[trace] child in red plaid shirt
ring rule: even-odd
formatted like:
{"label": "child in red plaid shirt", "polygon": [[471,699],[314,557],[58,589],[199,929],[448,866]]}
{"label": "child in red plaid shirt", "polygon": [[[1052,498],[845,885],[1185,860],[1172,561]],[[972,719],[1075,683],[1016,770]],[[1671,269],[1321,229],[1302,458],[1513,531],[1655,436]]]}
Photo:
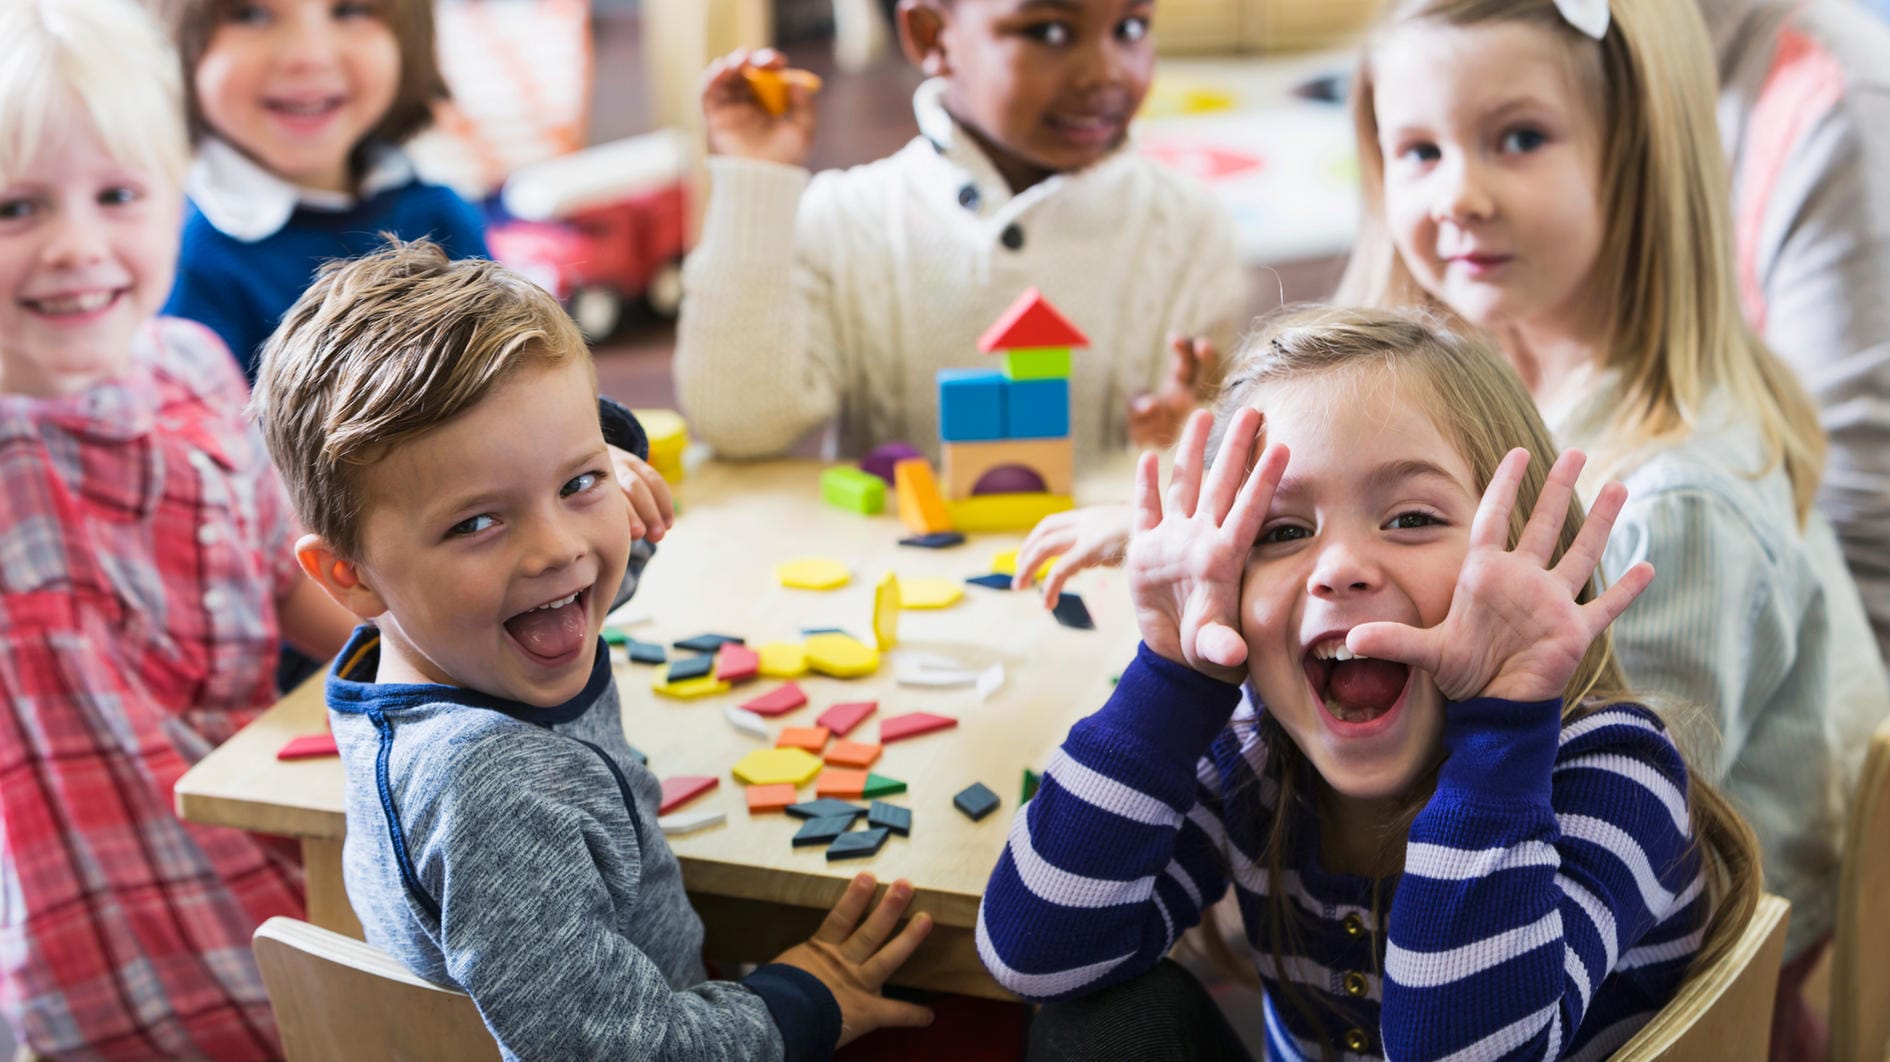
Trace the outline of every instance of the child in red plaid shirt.
{"label": "child in red plaid shirt", "polygon": [[344,642],[351,620],[299,572],[292,551],[298,527],[259,437],[243,416],[247,388],[224,344],[200,325],[153,317],[172,284],[187,153],[177,59],[141,7],[125,0],[0,0],[0,706],[0,1009],[19,1040],[43,1056],[269,1059],[281,1050],[250,947],[252,929],[269,916],[302,913],[301,871],[290,853],[251,835],[181,822],[172,810],[172,786],[185,769],[269,705],[280,641],[326,659]]}

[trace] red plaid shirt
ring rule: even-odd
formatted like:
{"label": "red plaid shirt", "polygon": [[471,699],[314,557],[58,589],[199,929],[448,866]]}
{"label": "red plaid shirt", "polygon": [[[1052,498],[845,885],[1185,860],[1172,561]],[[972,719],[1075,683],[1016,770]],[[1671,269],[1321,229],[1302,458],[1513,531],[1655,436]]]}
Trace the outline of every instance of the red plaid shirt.
{"label": "red plaid shirt", "polygon": [[162,318],[141,331],[127,376],[62,400],[0,394],[0,732],[0,1009],[24,1041],[39,1053],[113,1059],[172,1057],[255,1060],[280,1054],[273,1020],[250,948],[253,929],[270,915],[302,916],[301,872],[291,856],[251,834],[181,822],[173,810],[172,787],[183,771],[271,704],[278,638],[275,601],[299,575],[290,551],[295,528],[283,489],[256,431],[243,420],[246,387],[224,344],[198,325]]}

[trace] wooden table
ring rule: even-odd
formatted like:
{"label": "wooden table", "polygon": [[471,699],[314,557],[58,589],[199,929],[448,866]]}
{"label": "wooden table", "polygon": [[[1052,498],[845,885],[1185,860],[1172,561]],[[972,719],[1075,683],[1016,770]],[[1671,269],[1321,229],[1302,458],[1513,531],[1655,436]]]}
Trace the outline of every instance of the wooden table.
{"label": "wooden table", "polygon": [[[930,911],[937,923],[932,936],[895,980],[912,986],[1003,998],[976,957],[973,935],[979,897],[1004,843],[1026,766],[1040,770],[1075,720],[1099,707],[1131,655],[1136,635],[1120,570],[1085,572],[1072,581],[1098,623],[1095,631],[1065,629],[1042,609],[1040,597],[967,586],[965,600],[945,610],[901,613],[900,648],[950,655],[975,670],[1000,661],[1008,679],[986,702],[971,688],[936,690],[896,686],[893,675],[899,649],[884,655],[878,673],[858,679],[802,678],[809,704],[770,723],[807,726],[833,702],[876,699],[881,707],[851,737],[875,742],[880,718],[918,709],[954,716],[957,728],[889,745],[874,772],[910,783],[908,793],[890,799],[915,811],[911,838],[892,837],[876,858],[828,864],[821,847],[792,848],[789,840],[800,822],[777,813],[750,816],[729,767],[761,742],[732,730],[721,709],[776,687],[776,680],[758,679],[719,696],[680,702],[651,693],[652,667],[620,663],[617,669],[626,733],[658,776],[716,775],[719,789],[685,807],[725,809],[727,824],[672,839],[693,902],[707,926],[709,956],[719,961],[763,961],[808,935],[854,873],[869,869],[883,881],[905,876],[916,884],[915,910]],[[799,640],[801,628],[838,626],[870,642],[873,584],[883,572],[957,579],[989,571],[993,553],[1017,545],[1022,535],[981,535],[954,549],[930,551],[896,545],[905,532],[891,514],[862,518],[821,504],[814,462],[786,461],[737,466],[710,463],[695,471],[677,492],[684,512],[647,571],[634,603],[653,619],[632,629],[640,640],[665,642],[709,631],[744,636],[750,644]],[[344,832],[343,775],[338,759],[279,763],[273,754],[288,739],[326,726],[319,687],[305,684],[190,770],[175,787],[179,814],[193,821],[295,837],[304,845],[311,922],[360,936],[341,885],[340,852]],[[783,589],[770,574],[775,563],[808,554],[835,557],[852,567],[853,581],[835,592]],[[1000,810],[975,824],[952,807],[952,795],[977,780],[1003,798]],[[1078,487],[1084,498],[1124,499],[1129,487],[1126,462]]]}

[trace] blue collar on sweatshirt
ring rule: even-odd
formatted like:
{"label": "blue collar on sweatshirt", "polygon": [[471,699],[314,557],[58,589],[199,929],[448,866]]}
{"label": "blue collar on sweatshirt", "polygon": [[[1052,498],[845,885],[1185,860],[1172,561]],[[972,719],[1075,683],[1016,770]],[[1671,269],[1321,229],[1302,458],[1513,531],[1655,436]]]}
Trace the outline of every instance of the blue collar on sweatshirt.
{"label": "blue collar on sweatshirt", "polygon": [[612,679],[608,647],[599,638],[590,677],[582,691],[566,702],[552,707],[538,707],[464,687],[425,683],[377,683],[371,680],[377,669],[380,652],[380,631],[369,624],[358,626],[332,666],[326,682],[326,700],[330,710],[357,715],[384,714],[408,708],[446,704],[497,711],[535,725],[565,724],[581,717],[603,695]]}

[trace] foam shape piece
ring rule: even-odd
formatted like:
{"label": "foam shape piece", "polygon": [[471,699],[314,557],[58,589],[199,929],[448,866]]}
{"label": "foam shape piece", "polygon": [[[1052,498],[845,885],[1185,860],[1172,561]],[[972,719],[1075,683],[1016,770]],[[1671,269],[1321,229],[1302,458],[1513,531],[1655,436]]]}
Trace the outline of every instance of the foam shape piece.
{"label": "foam shape piece", "polygon": [[907,792],[907,786],[905,782],[869,772],[861,796],[865,798],[871,799]]}
{"label": "foam shape piece", "polygon": [[967,495],[1031,493],[1047,492],[1050,488],[1043,476],[1030,469],[1017,465],[1002,465],[985,472],[968,491]]}
{"label": "foam shape piece", "polygon": [[1022,770],[1019,804],[1025,803],[1033,797],[1040,787],[1042,776],[1037,772],[1027,767]]}
{"label": "foam shape piece", "polygon": [[877,853],[887,838],[889,831],[883,827],[845,833],[836,838],[826,851],[826,858],[829,862],[845,859],[869,857]]}
{"label": "foam shape piece", "polygon": [[800,748],[775,748],[750,752],[737,761],[731,770],[736,778],[749,785],[787,784],[798,787],[805,784],[821,772],[822,764],[819,758]]}
{"label": "foam shape piece", "polygon": [[940,369],[936,374],[939,396],[939,427],[941,439],[949,442],[1005,439],[1008,420],[1009,389],[1015,385],[1001,373],[987,369]]}
{"label": "foam shape piece", "polygon": [[701,654],[712,654],[724,644],[731,642],[745,644],[745,638],[712,633],[707,633],[676,641],[672,643],[673,648]]}
{"label": "foam shape piece", "polygon": [[1059,623],[1066,627],[1085,630],[1094,629],[1095,625],[1086,606],[1080,596],[1066,591],[1060,594],[1057,603],[1052,607],[1053,614]]}
{"label": "foam shape piece", "polygon": [[694,832],[726,822],[726,812],[715,809],[700,809],[661,816],[658,820],[659,827],[665,836],[676,836]]}
{"label": "foam shape piece", "polygon": [[821,499],[829,506],[864,515],[872,515],[884,511],[887,485],[885,481],[856,467],[840,465],[827,468],[820,475]]}
{"label": "foam shape piece", "polygon": [[837,736],[844,737],[876,710],[878,704],[874,701],[836,703],[820,715],[816,720],[817,724],[828,728],[831,733]]}
{"label": "foam shape piece", "polygon": [[776,738],[776,746],[799,748],[819,756],[827,744],[829,733],[825,727],[813,726],[811,727],[784,727]]}
{"label": "foam shape piece", "polygon": [[921,451],[905,442],[890,442],[874,448],[860,461],[859,469],[880,479],[889,487],[894,484],[894,468],[899,461],[923,456]]}
{"label": "foam shape piece", "polygon": [[755,677],[759,671],[759,654],[740,643],[726,643],[716,652],[715,676],[720,680],[733,683],[746,681]]}
{"label": "foam shape piece", "polygon": [[719,785],[719,779],[711,776],[679,776],[661,780],[661,800],[659,806],[659,815],[666,814],[673,809],[698,797]]}
{"label": "foam shape piece", "polygon": [[979,494],[1005,492],[992,489],[989,481],[993,472],[1022,468],[1042,479],[1041,483],[1017,493],[1045,492],[1068,495],[1074,492],[1074,447],[1069,437],[1032,439],[1004,439],[995,441],[947,442],[941,444],[941,487],[949,499],[963,499]]}
{"label": "foam shape piece", "polygon": [[606,627],[602,630],[601,634],[606,644],[614,647],[626,645],[631,640],[628,634],[620,630]]}
{"label": "foam shape piece", "polygon": [[848,635],[828,633],[811,636],[804,643],[810,669],[830,677],[849,678],[870,674],[879,667],[878,652]]}
{"label": "foam shape piece", "polygon": [[818,92],[822,84],[820,77],[808,70],[788,68],[781,69],[743,66],[742,73],[759,105],[771,115],[778,117],[785,113],[790,101],[789,86],[797,84],[805,87],[809,94]]}
{"label": "foam shape piece", "polygon": [[796,799],[796,786],[783,782],[782,784],[756,785],[747,787],[745,791],[746,803],[751,814],[763,812],[780,811],[794,803]]}
{"label": "foam shape piece", "polygon": [[826,749],[823,759],[828,765],[863,769],[869,767],[879,759],[882,753],[882,746],[841,739]]}
{"label": "foam shape piece", "polygon": [[892,649],[896,645],[900,610],[903,604],[901,583],[894,573],[888,572],[882,576],[876,586],[874,601],[873,624],[877,649],[882,652]]}
{"label": "foam shape piece", "polygon": [[813,801],[793,804],[785,809],[788,815],[803,819],[843,815],[854,817],[867,814],[868,808],[847,802],[833,799],[818,799]]}
{"label": "foam shape piece", "polygon": [[978,576],[967,577],[965,582],[1001,591],[1008,591],[1012,589],[1013,576],[999,573],[992,573]]}
{"label": "foam shape piece", "polygon": [[982,783],[974,783],[954,796],[953,800],[954,806],[973,821],[978,821],[987,816],[1001,804],[1000,798]]}
{"label": "foam shape piece", "polygon": [[956,719],[925,712],[914,712],[882,719],[880,726],[880,743],[884,745],[939,730],[953,728],[958,724]]}
{"label": "foam shape piece", "polygon": [[1058,378],[1009,382],[1006,398],[1003,439],[1064,439],[1070,435],[1069,380]]}
{"label": "foam shape piece", "polygon": [[994,663],[978,675],[976,682],[976,688],[981,700],[987,699],[994,693],[1003,686],[1006,676],[1002,663]]}
{"label": "foam shape piece", "polygon": [[974,685],[978,679],[978,674],[967,670],[930,668],[911,664],[904,664],[896,670],[896,683],[902,686],[926,688],[951,688]]}
{"label": "foam shape piece", "polygon": [[1025,290],[980,337],[977,348],[986,354],[1001,351],[1053,347],[1088,347],[1089,339],[1049,303],[1037,288],[1032,287]]}
{"label": "foam shape piece", "polygon": [[807,673],[807,662],[804,648],[797,643],[772,642],[763,644],[757,649],[759,674],[770,678],[791,679],[797,678]]}
{"label": "foam shape piece", "polygon": [[761,695],[743,703],[740,707],[759,716],[773,716],[783,714],[807,704],[807,697],[795,682],[787,682],[780,687],[766,694]]}
{"label": "foam shape piece", "polygon": [[948,517],[959,530],[969,533],[1028,531],[1046,516],[1074,508],[1073,498],[1066,495],[1040,494],[986,494],[947,503]]}
{"label": "foam shape piece", "polygon": [[716,661],[713,655],[704,654],[692,657],[680,659],[670,663],[666,672],[666,680],[672,684],[709,675],[714,670]]}
{"label": "foam shape piece", "polygon": [[663,645],[632,640],[627,643],[626,649],[628,657],[632,662],[646,664],[663,664],[667,662],[667,655]]}
{"label": "foam shape piece", "polygon": [[733,705],[725,705],[724,710],[725,718],[739,731],[765,741],[769,736],[766,722],[758,714]]}
{"label": "foam shape piece", "polygon": [[862,769],[830,768],[821,772],[816,783],[816,795],[820,797],[859,797],[863,794],[869,772]]}
{"label": "foam shape piece", "polygon": [[830,558],[808,557],[784,562],[775,566],[774,574],[778,582],[785,587],[812,590],[830,590],[846,585],[850,580],[850,572],[844,563]]}
{"label": "foam shape piece", "polygon": [[654,693],[681,699],[692,699],[727,692],[731,687],[729,683],[724,682],[709,674],[679,682],[666,681],[665,673],[660,671],[655,674],[651,687]]}
{"label": "foam shape piece", "polygon": [[868,816],[869,827],[885,828],[900,836],[909,836],[910,832],[912,815],[911,809],[891,804],[875,799],[870,806]]}
{"label": "foam shape piece", "polygon": [[840,815],[828,817],[808,819],[793,837],[791,842],[794,847],[802,847],[812,845],[827,845],[840,835],[849,831],[856,817],[851,815]]}
{"label": "foam shape piece", "polygon": [[677,411],[669,409],[650,408],[631,410],[644,429],[649,443],[650,465],[672,486],[683,479],[683,453],[688,448],[689,438],[685,420]]}
{"label": "foam shape piece", "polygon": [[957,532],[948,531],[938,533],[910,536],[899,540],[899,545],[927,549],[941,549],[959,545],[965,542],[965,536]]}
{"label": "foam shape piece", "polygon": [[[1009,576],[1016,574],[1019,549],[1009,549],[993,555],[991,571]],[[1041,564],[1034,575],[1036,581],[1042,581],[1060,559],[1060,555],[1052,555]]]}
{"label": "foam shape piece", "polygon": [[1014,381],[1035,379],[1058,378],[1068,379],[1071,375],[1071,347],[1016,348],[1004,351],[1002,371],[1007,378]]}
{"label": "foam shape piece", "polygon": [[906,609],[922,610],[944,608],[957,603],[964,595],[963,586],[958,582],[948,579],[928,577],[897,580],[898,593],[901,606]]}
{"label": "foam shape piece", "polygon": [[920,535],[954,530],[948,506],[941,494],[930,464],[921,457],[900,461],[895,467],[895,492],[897,496],[899,519],[911,531]]}
{"label": "foam shape piece", "polygon": [[319,733],[298,736],[285,743],[275,754],[279,762],[338,755],[338,751],[333,734],[327,730]]}

